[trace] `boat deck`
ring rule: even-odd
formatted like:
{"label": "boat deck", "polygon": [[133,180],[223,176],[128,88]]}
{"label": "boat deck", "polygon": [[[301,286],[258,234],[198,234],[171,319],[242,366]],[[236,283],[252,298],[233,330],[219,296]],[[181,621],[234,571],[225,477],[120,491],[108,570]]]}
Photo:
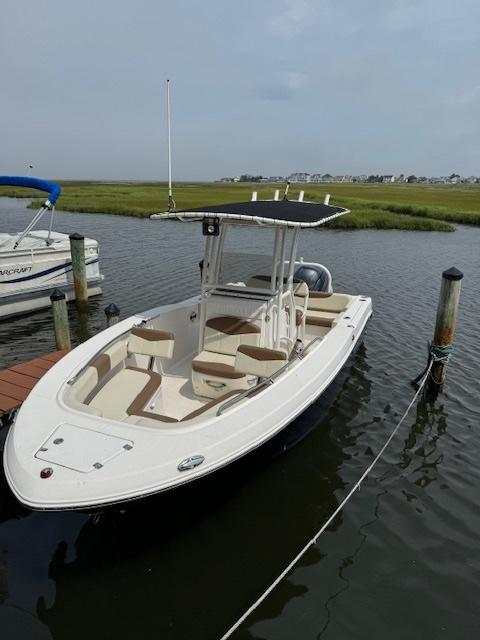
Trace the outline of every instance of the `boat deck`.
{"label": "boat deck", "polygon": [[13,411],[20,407],[40,378],[57,362],[68,352],[65,351],[56,351],[24,363],[21,363],[0,371],[0,417]]}

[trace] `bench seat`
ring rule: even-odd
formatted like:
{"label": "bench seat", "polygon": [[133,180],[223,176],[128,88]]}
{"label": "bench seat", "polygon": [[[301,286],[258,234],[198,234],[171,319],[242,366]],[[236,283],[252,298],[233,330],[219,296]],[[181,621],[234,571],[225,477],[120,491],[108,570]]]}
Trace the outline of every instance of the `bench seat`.
{"label": "bench seat", "polygon": [[113,376],[86,404],[100,412],[103,417],[122,421],[130,415],[141,415],[147,404],[158,391],[161,384],[161,375],[155,372],[134,367],[125,367]]}

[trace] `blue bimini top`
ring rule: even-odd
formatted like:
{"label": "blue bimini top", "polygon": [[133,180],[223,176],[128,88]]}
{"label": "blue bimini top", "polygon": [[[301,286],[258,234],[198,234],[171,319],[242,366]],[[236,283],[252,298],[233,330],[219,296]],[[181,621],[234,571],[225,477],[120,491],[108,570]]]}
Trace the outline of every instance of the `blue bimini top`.
{"label": "blue bimini top", "polygon": [[0,176],[0,185],[14,186],[32,188],[49,193],[49,197],[45,204],[46,207],[54,206],[61,192],[61,186],[55,183],[31,177]]}

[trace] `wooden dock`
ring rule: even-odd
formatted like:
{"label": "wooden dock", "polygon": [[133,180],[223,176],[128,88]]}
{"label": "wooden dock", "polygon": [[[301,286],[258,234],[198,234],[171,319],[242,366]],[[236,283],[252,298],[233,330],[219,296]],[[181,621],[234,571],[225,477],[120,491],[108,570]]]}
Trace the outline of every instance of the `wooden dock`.
{"label": "wooden dock", "polygon": [[57,362],[68,352],[66,351],[57,351],[46,355],[39,357],[27,362],[18,364],[6,369],[0,371],[0,417],[13,411],[19,408],[39,379]]}

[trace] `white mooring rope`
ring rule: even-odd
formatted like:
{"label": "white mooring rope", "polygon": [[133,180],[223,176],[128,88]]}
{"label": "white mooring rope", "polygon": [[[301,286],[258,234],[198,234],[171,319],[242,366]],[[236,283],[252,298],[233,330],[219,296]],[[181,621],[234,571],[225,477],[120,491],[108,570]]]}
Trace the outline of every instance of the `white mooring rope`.
{"label": "white mooring rope", "polygon": [[431,369],[434,363],[434,359],[431,359],[428,367],[410,403],[399,421],[383,446],[372,462],[363,473],[357,482],[353,486],[340,504],[325,522],[317,533],[305,545],[282,572],[249,608],[245,612],[228,630],[219,640],[227,640],[238,628],[259,606],[283,579],[297,563],[311,546],[315,544],[320,536],[342,510],[343,508],[368,475],[379,460],[402,424],[417,399],[427,380],[430,374]]}

